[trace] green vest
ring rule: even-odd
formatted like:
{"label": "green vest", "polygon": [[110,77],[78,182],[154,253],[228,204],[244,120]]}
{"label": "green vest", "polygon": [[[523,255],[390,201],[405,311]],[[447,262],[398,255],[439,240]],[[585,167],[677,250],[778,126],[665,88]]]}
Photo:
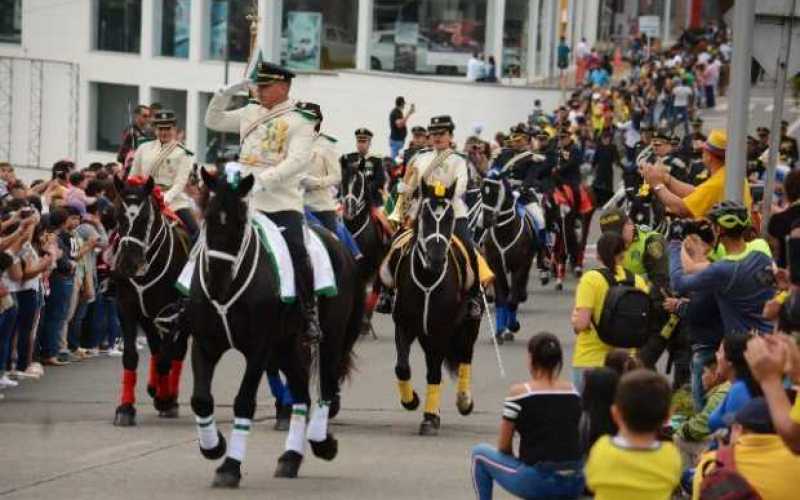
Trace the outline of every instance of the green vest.
{"label": "green vest", "polygon": [[626,250],[622,264],[623,268],[646,279],[648,274],[643,259],[646,248],[647,241],[650,236],[661,234],[653,230],[646,226],[637,226],[634,239],[629,248]]}

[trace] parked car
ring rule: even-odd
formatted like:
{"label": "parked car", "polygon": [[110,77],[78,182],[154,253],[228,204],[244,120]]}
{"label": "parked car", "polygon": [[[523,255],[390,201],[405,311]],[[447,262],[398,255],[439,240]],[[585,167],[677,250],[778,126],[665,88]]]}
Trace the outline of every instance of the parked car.
{"label": "parked car", "polygon": [[[396,66],[395,31],[391,30],[375,31],[372,36],[371,51],[371,68],[375,70],[394,71]],[[466,72],[466,62],[459,59],[465,59],[458,56],[459,60],[452,65],[442,64],[429,64],[430,46],[430,40],[422,35],[418,35],[416,47],[416,72],[426,74],[449,74]],[[437,51],[432,53],[438,56],[443,54]],[[454,57],[461,54],[453,53]]]}

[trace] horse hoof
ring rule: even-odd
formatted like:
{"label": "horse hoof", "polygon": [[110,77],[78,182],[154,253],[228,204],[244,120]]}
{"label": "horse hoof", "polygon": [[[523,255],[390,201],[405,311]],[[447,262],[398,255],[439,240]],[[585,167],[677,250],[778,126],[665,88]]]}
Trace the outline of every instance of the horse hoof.
{"label": "horse hoof", "polygon": [[230,489],[238,487],[241,480],[240,463],[239,461],[228,457],[218,469],[216,470],[214,479],[212,483],[212,487],[219,488],[226,488]]}
{"label": "horse hoof", "polygon": [[157,391],[156,387],[148,384],[146,389],[148,394],[151,398],[155,398],[157,393]]}
{"label": "horse hoof", "polygon": [[412,391],[413,396],[411,401],[406,403],[401,401],[403,408],[409,411],[413,411],[417,409],[420,403],[420,399],[416,391]]}
{"label": "horse hoof", "polygon": [[474,408],[474,402],[468,393],[458,393],[457,398],[456,405],[458,410],[461,415],[465,416],[471,414]]}
{"label": "horse hoof", "polygon": [[218,444],[214,448],[208,449],[204,449],[200,446],[200,450],[203,457],[209,460],[216,460],[223,457],[226,452],[226,440],[222,434],[218,429],[217,433],[218,437]]}
{"label": "horse hoof", "polygon": [[519,321],[515,321],[509,325],[508,328],[509,331],[515,333],[520,331],[521,327]]}
{"label": "horse hoof", "polygon": [[116,411],[114,420],[113,425],[120,427],[130,427],[136,425],[136,411],[134,407],[130,404],[125,404],[119,406]]}
{"label": "horse hoof", "polygon": [[504,341],[504,339],[503,332],[501,332],[496,335],[495,334],[495,338],[497,345],[503,345]]}
{"label": "horse hoof", "polygon": [[505,341],[509,341],[513,342],[515,339],[513,332],[508,330],[504,332],[503,336],[503,340]]}
{"label": "horse hoof", "polygon": [[154,408],[160,413],[168,412],[177,406],[176,400],[173,398],[169,398],[163,399],[156,397],[153,401]]}
{"label": "horse hoof", "polygon": [[423,422],[420,425],[419,434],[423,436],[437,436],[440,426],[440,418],[438,415],[427,413],[425,413]]}
{"label": "horse hoof", "polygon": [[326,440],[319,442],[313,441],[309,441],[312,450],[315,456],[327,461],[332,461],[337,456],[338,450],[338,441],[331,434],[327,434]]}
{"label": "horse hoof", "polygon": [[329,419],[335,418],[338,414],[341,408],[341,400],[340,395],[336,394],[333,398],[330,404],[329,409]]}
{"label": "horse hoof", "polygon": [[160,418],[171,419],[175,419],[179,417],[179,406],[176,402],[172,406],[164,410],[160,411],[158,415]]}
{"label": "horse hoof", "polygon": [[278,465],[274,474],[274,477],[279,478],[296,478],[304,456],[290,449],[282,454],[278,461]]}

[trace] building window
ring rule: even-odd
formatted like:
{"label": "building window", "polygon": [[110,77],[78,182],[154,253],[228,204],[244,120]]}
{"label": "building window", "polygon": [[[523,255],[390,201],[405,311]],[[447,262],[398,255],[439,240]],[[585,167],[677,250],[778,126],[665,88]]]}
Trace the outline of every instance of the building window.
{"label": "building window", "polygon": [[471,54],[484,51],[487,11],[487,0],[419,0],[402,4],[393,0],[374,0],[373,32],[370,41],[370,62],[372,69],[405,73],[432,74],[466,74],[466,67]]}
{"label": "building window", "polygon": [[98,0],[98,35],[96,47],[99,50],[135,53],[140,52],[141,24],[141,0]]}
{"label": "building window", "polygon": [[22,17],[22,0],[0,0],[0,43],[8,43],[21,44]]}
{"label": "building window", "polygon": [[286,67],[303,70],[355,68],[356,38],[358,27],[358,0],[284,0],[283,7],[281,49],[281,61]]}
{"label": "building window", "polygon": [[529,23],[529,0],[506,0],[503,36],[503,70],[501,75],[508,77],[520,77],[527,74],[527,63]]}
{"label": "building window", "polygon": [[175,57],[188,58],[189,54],[189,44],[191,0],[163,0],[161,16],[161,55]]}
{"label": "building window", "polygon": [[238,62],[246,62],[250,51],[250,39],[249,22],[246,18],[252,12],[252,6],[250,2],[234,0],[213,0],[209,3],[210,9],[210,35],[209,58],[217,60],[226,60],[226,51],[228,60]]}
{"label": "building window", "polygon": [[[206,128],[203,123],[200,129],[204,131],[201,135],[201,138],[196,158],[201,159],[206,163],[215,163],[218,159],[229,158],[233,158],[238,155],[240,138],[239,134],[233,133],[222,133]],[[248,98],[242,95],[233,96],[227,110],[239,109],[248,103]],[[201,93],[201,111],[200,115],[201,123],[204,121],[206,110],[213,96],[211,93]]]}
{"label": "building window", "polygon": [[96,131],[94,149],[100,151],[117,152],[121,143],[122,136],[126,128],[130,126],[131,114],[138,102],[139,94],[139,88],[134,86],[99,83],[94,83],[95,104],[94,109],[94,120]]}

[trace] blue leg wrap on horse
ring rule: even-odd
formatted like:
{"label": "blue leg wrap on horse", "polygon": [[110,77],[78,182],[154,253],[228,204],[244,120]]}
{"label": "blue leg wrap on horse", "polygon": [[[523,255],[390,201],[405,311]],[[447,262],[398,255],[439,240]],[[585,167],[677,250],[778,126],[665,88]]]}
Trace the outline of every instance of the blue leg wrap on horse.
{"label": "blue leg wrap on horse", "polygon": [[506,310],[505,306],[496,306],[496,332],[501,333],[506,327]]}
{"label": "blue leg wrap on horse", "polygon": [[284,384],[279,374],[274,375],[268,375],[267,378],[271,393],[280,404],[285,406],[293,404],[293,398],[289,390],[288,386]]}
{"label": "blue leg wrap on horse", "polygon": [[337,223],[337,236],[345,245],[349,249],[351,253],[355,258],[359,258],[361,256],[361,252],[359,247],[352,235],[343,223]]}

